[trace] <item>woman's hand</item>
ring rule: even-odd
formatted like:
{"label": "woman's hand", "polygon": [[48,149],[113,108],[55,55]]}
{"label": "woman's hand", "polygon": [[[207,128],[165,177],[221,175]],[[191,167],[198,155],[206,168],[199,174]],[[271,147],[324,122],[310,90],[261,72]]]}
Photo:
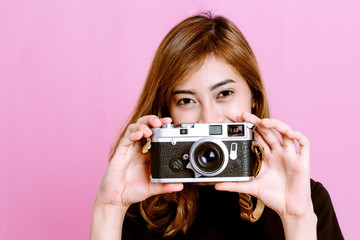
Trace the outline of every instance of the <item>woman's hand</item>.
{"label": "woman's hand", "polygon": [[[285,228],[287,223],[294,221],[305,219],[309,220],[315,216],[311,199],[310,180],[310,164],[309,160],[310,150],[310,145],[308,139],[301,133],[293,130],[287,125],[275,119],[260,119],[252,114],[244,112],[237,120],[250,122],[256,125],[255,134],[255,140],[261,144],[264,148],[265,154],[265,159],[262,165],[261,171],[255,179],[249,182],[225,182],[216,184],[216,189],[250,194],[260,199],[264,204],[278,213],[282,220]],[[299,150],[296,148],[295,141],[299,142]],[[275,130],[280,134],[280,138],[276,135]]]}
{"label": "woman's hand", "polygon": [[139,118],[137,122],[129,125],[124,136],[120,141],[115,153],[109,164],[98,191],[96,202],[99,202],[105,205],[127,208],[133,203],[142,201],[149,197],[154,195],[173,192],[182,190],[183,186],[182,184],[168,184],[154,183],[150,182],[150,168],[149,153],[146,154],[142,153],[142,145],[141,140],[152,135],[151,127],[157,128],[162,126],[162,124],[171,123],[172,119],[168,118],[159,119],[157,116],[152,115]]}

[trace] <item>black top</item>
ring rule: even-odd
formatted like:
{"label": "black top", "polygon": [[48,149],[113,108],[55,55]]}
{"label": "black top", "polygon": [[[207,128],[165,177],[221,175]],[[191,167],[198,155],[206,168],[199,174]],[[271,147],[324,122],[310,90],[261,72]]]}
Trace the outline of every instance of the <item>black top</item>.
{"label": "black top", "polygon": [[[179,233],[172,239],[176,240],[185,239],[189,240],[194,239],[199,240],[204,239],[208,240],[217,239],[225,239],[229,240],[234,239],[285,239],[281,220],[277,213],[266,207],[261,217],[256,223],[252,223],[245,221],[240,218],[239,197],[237,193],[215,190],[214,186],[197,186],[199,193],[199,205],[194,222],[185,235]],[[317,228],[317,235],[319,240],[324,239],[328,240],[335,239],[344,239],[341,232],[329,194],[322,184],[311,180],[311,195],[315,213],[318,219]],[[126,216],[123,227],[123,239],[163,239],[162,233],[147,230],[146,222],[137,210],[135,217]]]}

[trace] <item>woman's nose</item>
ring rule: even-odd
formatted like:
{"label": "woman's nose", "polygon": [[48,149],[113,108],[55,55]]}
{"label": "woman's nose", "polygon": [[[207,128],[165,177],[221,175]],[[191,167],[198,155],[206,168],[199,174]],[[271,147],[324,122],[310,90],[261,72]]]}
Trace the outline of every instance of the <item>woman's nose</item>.
{"label": "woman's nose", "polygon": [[203,105],[201,108],[200,114],[197,122],[200,123],[213,123],[224,122],[224,119],[225,117],[222,112],[216,105],[212,104],[205,104],[207,105]]}

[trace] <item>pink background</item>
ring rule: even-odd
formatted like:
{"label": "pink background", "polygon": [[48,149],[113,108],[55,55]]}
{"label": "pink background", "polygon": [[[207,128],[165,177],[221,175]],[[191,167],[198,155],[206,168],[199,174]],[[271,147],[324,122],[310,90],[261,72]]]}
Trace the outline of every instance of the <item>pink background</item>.
{"label": "pink background", "polygon": [[172,1],[66,0],[60,1],[38,0],[0,0],[0,239],[56,239],[87,239],[90,231],[93,200],[107,164],[109,149],[122,125],[128,118],[142,86],[155,50],[166,33],[179,21],[193,14],[209,10],[232,19],[246,36],[257,56],[267,88],[273,116],[306,134],[312,144],[312,177],[325,185],[331,195],[345,239],[360,239],[360,228],[356,227],[360,215],[359,158],[360,110],[359,106],[360,32],[360,5],[357,0],[335,1],[320,0],[284,1],[195,1]]}

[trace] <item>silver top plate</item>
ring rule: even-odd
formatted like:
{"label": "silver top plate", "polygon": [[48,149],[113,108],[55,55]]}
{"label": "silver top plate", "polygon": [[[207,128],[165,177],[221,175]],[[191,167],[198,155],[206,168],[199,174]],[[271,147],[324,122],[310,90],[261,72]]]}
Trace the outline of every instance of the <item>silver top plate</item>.
{"label": "silver top plate", "polygon": [[195,141],[200,138],[207,137],[211,137],[220,138],[224,140],[228,139],[232,141],[237,140],[252,140],[253,136],[254,124],[247,122],[240,122],[238,123],[192,123],[180,124],[176,126],[172,124],[166,124],[161,128],[153,128],[151,129],[153,133],[152,138],[152,142],[167,142],[171,141],[175,142],[188,141]]}

